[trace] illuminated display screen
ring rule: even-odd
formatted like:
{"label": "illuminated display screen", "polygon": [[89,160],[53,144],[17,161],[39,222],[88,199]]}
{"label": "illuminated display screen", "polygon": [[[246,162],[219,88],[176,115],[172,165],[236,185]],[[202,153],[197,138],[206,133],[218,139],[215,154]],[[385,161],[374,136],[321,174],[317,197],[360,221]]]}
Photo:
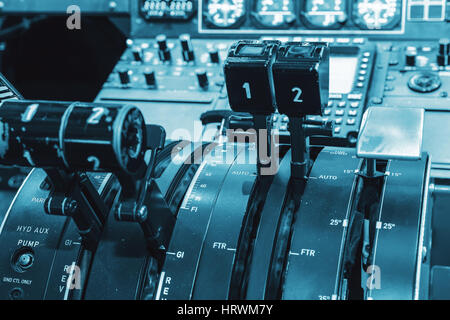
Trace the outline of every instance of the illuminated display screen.
{"label": "illuminated display screen", "polygon": [[157,19],[180,20],[186,20],[190,18],[194,13],[195,9],[195,1],[191,0],[140,0],[140,12],[143,17],[148,20]]}
{"label": "illuminated display screen", "polygon": [[351,92],[352,90],[358,63],[358,56],[331,55],[330,58],[330,93],[335,93],[346,94]]}

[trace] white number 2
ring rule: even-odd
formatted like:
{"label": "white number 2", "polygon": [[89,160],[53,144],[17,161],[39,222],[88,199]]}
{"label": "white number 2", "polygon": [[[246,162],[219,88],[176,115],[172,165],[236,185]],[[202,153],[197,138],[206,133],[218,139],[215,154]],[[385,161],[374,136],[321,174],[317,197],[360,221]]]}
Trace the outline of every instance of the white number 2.
{"label": "white number 2", "polygon": [[292,90],[292,92],[296,92],[296,94],[293,100],[293,102],[300,103],[304,102],[302,101],[304,100],[300,99],[302,94],[302,90],[300,88],[296,87],[295,86]]}
{"label": "white number 2", "polygon": [[248,82],[245,82],[242,87],[245,89],[246,94],[246,98],[250,100],[252,98],[251,95],[250,86]]}
{"label": "white number 2", "polygon": [[93,125],[93,124],[97,124],[99,123],[101,118],[105,113],[105,108],[100,107],[96,107],[92,109],[93,113],[91,115],[87,120],[87,123]]}

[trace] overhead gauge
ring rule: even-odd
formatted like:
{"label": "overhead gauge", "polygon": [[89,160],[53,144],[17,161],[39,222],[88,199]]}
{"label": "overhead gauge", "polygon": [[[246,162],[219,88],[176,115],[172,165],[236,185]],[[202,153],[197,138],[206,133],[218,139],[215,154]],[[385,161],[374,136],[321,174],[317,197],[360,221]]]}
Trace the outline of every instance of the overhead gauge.
{"label": "overhead gauge", "polygon": [[256,22],[260,25],[264,27],[280,28],[287,27],[292,24],[296,22],[296,17],[295,0],[254,0],[252,7],[252,16]]}
{"label": "overhead gauge", "polygon": [[245,4],[245,0],[206,0],[206,4],[203,10],[203,13],[206,17],[207,22],[217,28],[231,28],[239,26],[245,19],[246,11]]}
{"label": "overhead gauge", "polygon": [[352,12],[352,16],[354,23],[363,29],[371,29],[375,30],[384,29],[391,29],[397,26],[401,19],[402,0],[354,0]]}
{"label": "overhead gauge", "polygon": [[347,6],[345,0],[306,0],[301,14],[301,18],[304,24],[308,27],[314,29],[336,29],[341,27],[347,20]]}

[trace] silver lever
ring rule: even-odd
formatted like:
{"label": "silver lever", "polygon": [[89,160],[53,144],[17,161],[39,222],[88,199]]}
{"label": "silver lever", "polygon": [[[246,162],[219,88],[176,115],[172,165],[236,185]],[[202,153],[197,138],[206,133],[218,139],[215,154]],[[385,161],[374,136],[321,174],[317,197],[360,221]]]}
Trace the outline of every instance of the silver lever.
{"label": "silver lever", "polygon": [[376,159],[383,159],[387,160],[391,159],[414,160],[421,159],[424,115],[424,109],[414,108],[399,108],[377,107],[370,107],[364,114],[357,144],[357,156],[361,158]]}

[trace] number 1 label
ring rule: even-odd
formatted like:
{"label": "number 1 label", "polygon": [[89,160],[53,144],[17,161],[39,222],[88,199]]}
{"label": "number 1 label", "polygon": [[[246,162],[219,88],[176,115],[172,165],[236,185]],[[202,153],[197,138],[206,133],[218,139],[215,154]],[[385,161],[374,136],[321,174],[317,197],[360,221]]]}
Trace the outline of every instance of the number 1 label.
{"label": "number 1 label", "polygon": [[242,87],[245,89],[246,97],[249,101],[252,97],[251,96],[250,86],[248,82],[245,82]]}

